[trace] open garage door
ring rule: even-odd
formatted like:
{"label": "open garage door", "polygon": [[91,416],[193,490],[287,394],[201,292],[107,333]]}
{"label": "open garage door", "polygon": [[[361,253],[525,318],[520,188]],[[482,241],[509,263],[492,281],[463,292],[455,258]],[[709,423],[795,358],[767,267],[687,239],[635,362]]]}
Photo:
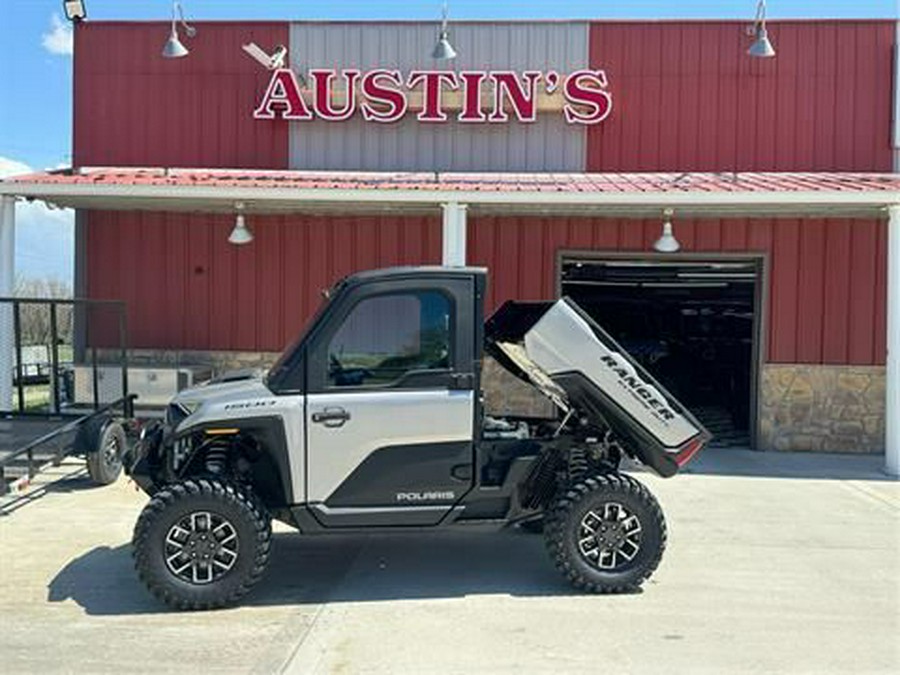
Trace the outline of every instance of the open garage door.
{"label": "open garage door", "polygon": [[715,434],[711,447],[752,447],[755,441],[757,376],[759,352],[762,258],[692,258],[687,256],[642,258],[638,257],[593,257],[581,254],[563,254],[560,267],[560,294],[573,298]]}

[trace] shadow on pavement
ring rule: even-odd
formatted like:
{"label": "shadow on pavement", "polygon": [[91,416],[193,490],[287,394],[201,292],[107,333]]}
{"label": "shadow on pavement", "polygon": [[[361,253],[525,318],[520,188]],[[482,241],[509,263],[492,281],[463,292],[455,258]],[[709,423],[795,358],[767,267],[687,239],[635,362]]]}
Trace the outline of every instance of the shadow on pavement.
{"label": "shadow on pavement", "polygon": [[707,449],[685,468],[684,473],[706,475],[826,480],[851,480],[894,481],[898,480],[884,473],[885,459],[883,455],[861,454],[815,453],[737,450],[733,449]]}
{"label": "shadow on pavement", "polygon": [[[240,605],[263,606],[433,598],[460,598],[468,595],[497,594],[520,596],[547,596],[576,594],[555,569],[546,552],[542,537],[514,531],[495,533],[464,533],[456,532],[391,535],[334,535],[307,537],[281,532],[274,536],[272,558],[264,580]],[[72,599],[90,615],[121,615],[165,612],[166,608],[152,597],[137,577],[132,565],[130,543],[113,548],[98,547],[69,562],[48,585],[48,599],[51,603]]]}
{"label": "shadow on pavement", "polygon": [[[39,474],[34,480],[30,488],[22,494],[4,497],[0,503],[0,517],[9,515],[49,494],[60,493],[70,493],[99,487],[89,477],[83,461],[79,461],[78,465],[73,466],[64,464],[59,468],[50,469],[47,473]],[[65,469],[69,472],[61,474],[55,473]]]}

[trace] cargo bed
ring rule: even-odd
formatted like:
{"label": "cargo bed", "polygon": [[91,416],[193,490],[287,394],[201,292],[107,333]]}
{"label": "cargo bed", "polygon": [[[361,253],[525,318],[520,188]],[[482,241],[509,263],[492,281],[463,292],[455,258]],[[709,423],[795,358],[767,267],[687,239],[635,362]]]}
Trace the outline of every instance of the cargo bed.
{"label": "cargo bed", "polygon": [[565,413],[580,414],[592,424],[610,429],[622,443],[627,452],[662,476],[672,476],[710,441],[712,436],[700,422],[571,299],[564,298],[556,302],[523,303],[510,301],[503,305],[488,321],[485,329],[486,351],[515,376],[535,386]]}

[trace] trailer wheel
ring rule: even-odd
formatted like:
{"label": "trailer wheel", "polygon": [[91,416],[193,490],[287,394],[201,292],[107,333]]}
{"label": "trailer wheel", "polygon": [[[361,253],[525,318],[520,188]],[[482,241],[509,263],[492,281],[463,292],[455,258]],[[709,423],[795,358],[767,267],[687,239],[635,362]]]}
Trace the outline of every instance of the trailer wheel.
{"label": "trailer wheel", "polygon": [[100,422],[89,426],[86,431],[89,450],[86,454],[86,460],[89,476],[96,483],[100,485],[108,485],[114,483],[122,473],[123,465],[123,455],[126,449],[126,435],[124,429],[120,423],[112,421]]}
{"label": "trailer wheel", "polygon": [[268,563],[271,541],[270,519],[264,507],[249,489],[212,479],[183,481],[160,490],[143,510],[136,524],[133,539],[133,557],[138,575],[154,596],[175,609],[184,610],[208,610],[233,604],[248,592],[261,578]]}
{"label": "trailer wheel", "polygon": [[636,590],[658,567],[665,549],[667,535],[665,519],[657,501],[644,485],[628,476],[613,473],[595,476],[573,484],[555,503],[545,523],[545,538],[550,555],[557,567],[576,588],[595,593],[622,593]]}

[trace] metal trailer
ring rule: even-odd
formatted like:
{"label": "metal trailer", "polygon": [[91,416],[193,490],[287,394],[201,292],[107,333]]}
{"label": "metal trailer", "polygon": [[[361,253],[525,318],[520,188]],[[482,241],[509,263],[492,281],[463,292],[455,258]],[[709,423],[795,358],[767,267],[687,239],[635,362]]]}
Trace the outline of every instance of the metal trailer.
{"label": "metal trailer", "polygon": [[[26,490],[37,474],[73,455],[84,456],[91,479],[98,484],[109,484],[117,479],[122,469],[122,457],[137,430],[134,415],[134,395],[129,393],[126,308],[123,302],[73,299],[15,298],[0,297],[0,496],[14,495]],[[48,363],[30,363],[28,354],[47,354]],[[46,376],[39,378],[29,377],[29,370]]]}

